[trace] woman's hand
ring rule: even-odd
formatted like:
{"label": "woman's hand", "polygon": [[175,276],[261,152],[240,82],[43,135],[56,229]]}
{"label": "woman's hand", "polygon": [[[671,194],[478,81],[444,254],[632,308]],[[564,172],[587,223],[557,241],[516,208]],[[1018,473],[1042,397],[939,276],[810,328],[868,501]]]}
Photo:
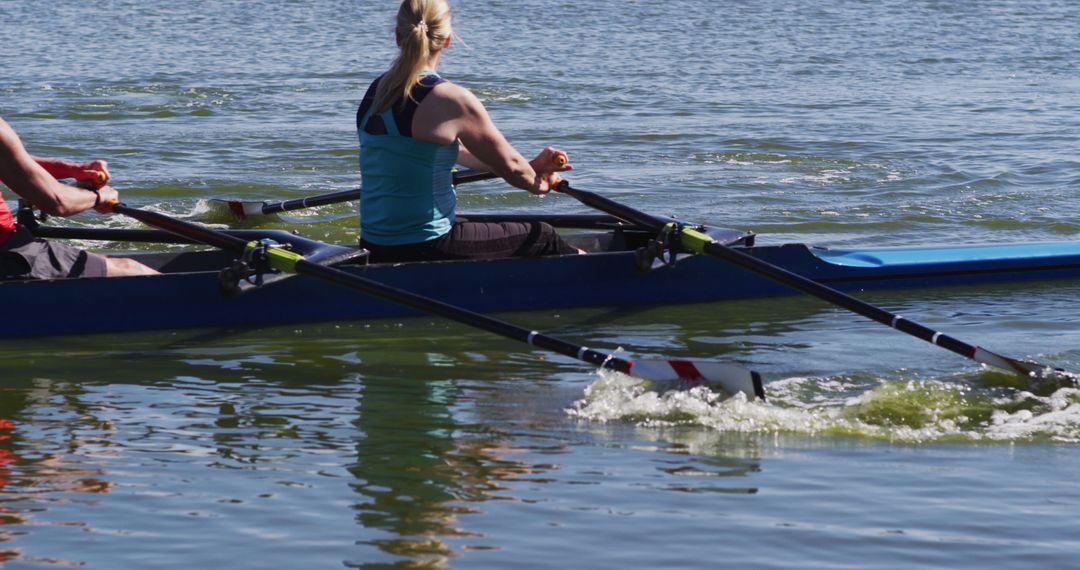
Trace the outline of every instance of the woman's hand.
{"label": "woman's hand", "polygon": [[92,188],[100,188],[105,186],[110,179],[106,161],[102,160],[95,160],[90,162],[79,164],[73,164],[71,170],[71,177],[77,181],[86,183]]}
{"label": "woman's hand", "polygon": [[561,182],[561,178],[557,172],[547,172],[545,173],[537,173],[536,184],[529,191],[534,194],[542,195],[550,192],[556,188]]}
{"label": "woman's hand", "polygon": [[567,152],[551,147],[547,147],[534,159],[529,162],[536,174],[536,182],[530,192],[537,194],[547,194],[560,184],[561,178],[557,172],[572,170],[573,166],[569,164],[569,158]]}
{"label": "woman's hand", "polygon": [[537,174],[543,175],[556,172],[572,170],[574,168],[569,163],[569,158],[567,152],[549,146],[539,153],[536,158],[530,161],[530,164]]}

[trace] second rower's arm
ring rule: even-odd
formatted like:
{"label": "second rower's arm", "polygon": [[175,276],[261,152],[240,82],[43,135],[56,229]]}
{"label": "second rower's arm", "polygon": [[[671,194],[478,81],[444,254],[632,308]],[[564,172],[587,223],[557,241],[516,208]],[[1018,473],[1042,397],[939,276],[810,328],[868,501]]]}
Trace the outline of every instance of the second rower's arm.
{"label": "second rower's arm", "polygon": [[85,163],[73,163],[59,159],[36,157],[32,158],[52,176],[57,179],[71,178],[79,182],[85,182],[94,187],[103,186],[110,178],[105,160],[96,160]]}
{"label": "second rower's arm", "polygon": [[[117,192],[109,186],[103,186],[98,191],[100,198],[93,192],[58,182],[54,176],[32,156],[28,153],[14,130],[0,118],[0,181],[18,195],[27,200],[47,214],[64,217],[76,214],[93,208],[96,203],[104,203],[118,198]],[[62,161],[46,160],[50,167],[63,169],[62,176],[70,175],[77,166]]]}

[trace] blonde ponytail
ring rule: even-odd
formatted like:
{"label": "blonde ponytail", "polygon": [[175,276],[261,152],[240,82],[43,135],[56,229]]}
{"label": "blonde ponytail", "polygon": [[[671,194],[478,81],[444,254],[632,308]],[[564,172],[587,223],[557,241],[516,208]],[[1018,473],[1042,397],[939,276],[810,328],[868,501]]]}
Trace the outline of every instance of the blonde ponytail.
{"label": "blonde ponytail", "polygon": [[441,50],[452,33],[450,8],[446,0],[403,0],[398,12],[395,32],[400,48],[400,54],[391,67],[381,80],[375,94],[374,114],[385,112],[398,99],[411,96],[412,89],[419,83],[418,73],[424,70],[433,54]]}

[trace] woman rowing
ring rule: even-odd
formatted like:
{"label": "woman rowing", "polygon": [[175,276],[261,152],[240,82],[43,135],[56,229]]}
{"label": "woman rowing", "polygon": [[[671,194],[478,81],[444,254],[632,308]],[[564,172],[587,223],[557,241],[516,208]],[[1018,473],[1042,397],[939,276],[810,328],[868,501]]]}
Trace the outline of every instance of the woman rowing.
{"label": "woman rowing", "polygon": [[570,169],[566,153],[548,146],[532,162],[522,157],[495,126],[482,103],[471,92],[440,77],[436,71],[443,51],[452,44],[451,12],[446,0],[403,0],[397,13],[396,38],[401,52],[389,70],[371,84],[357,112],[363,194],[360,207],[362,219],[361,244],[370,250],[375,261],[404,261],[550,255],[580,253],[565,242],[548,223],[478,223],[455,217],[456,195],[450,172],[455,164],[496,173],[512,185],[536,194],[548,193],[558,177],[555,172]]}

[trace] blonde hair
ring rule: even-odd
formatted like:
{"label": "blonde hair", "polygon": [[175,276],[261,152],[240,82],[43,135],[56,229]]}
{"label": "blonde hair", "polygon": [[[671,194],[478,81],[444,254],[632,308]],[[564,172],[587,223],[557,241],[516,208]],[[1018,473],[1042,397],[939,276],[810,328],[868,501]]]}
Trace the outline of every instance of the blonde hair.
{"label": "blonde hair", "polygon": [[420,81],[418,73],[424,70],[430,57],[441,49],[452,35],[450,7],[447,0],[403,0],[398,11],[395,31],[400,49],[400,54],[380,82],[375,94],[374,114],[386,111],[398,98],[412,97],[411,91]]}

